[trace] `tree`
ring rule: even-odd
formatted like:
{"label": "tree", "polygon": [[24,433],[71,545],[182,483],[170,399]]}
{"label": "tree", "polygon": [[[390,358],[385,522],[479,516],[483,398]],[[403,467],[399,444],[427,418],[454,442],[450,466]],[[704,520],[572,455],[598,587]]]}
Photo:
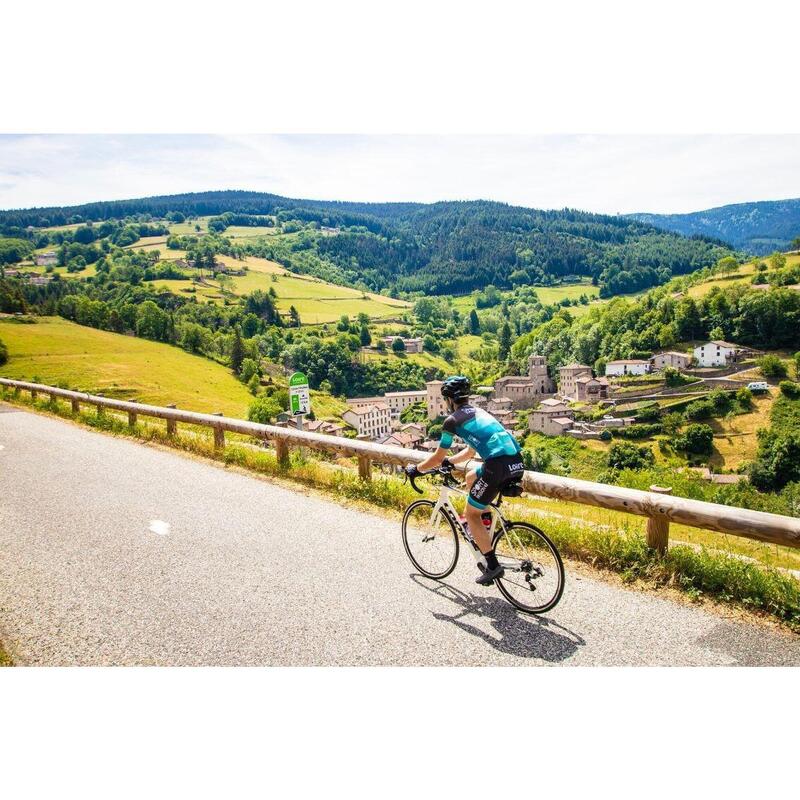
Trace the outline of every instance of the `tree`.
{"label": "tree", "polygon": [[703,424],[690,424],[685,430],[682,435],[675,440],[675,445],[677,449],[688,453],[700,455],[710,455],[713,450],[713,431],[710,426]]}
{"label": "tree", "polygon": [[739,264],[735,257],[731,256],[727,256],[720,259],[717,263],[717,271],[722,274],[726,275],[738,271]]}
{"label": "tree", "polygon": [[279,402],[273,397],[262,396],[251,402],[248,411],[248,420],[263,424],[268,424],[274,420],[278,415],[284,411]]}
{"label": "tree", "polygon": [[400,337],[396,337],[392,342],[392,350],[396,353],[405,353],[405,346],[402,339]]}
{"label": "tree", "polygon": [[238,375],[240,374],[244,358],[244,349],[239,328],[237,326],[234,330],[233,340],[231,345],[230,362],[231,367],[234,373]]}
{"label": "tree", "polygon": [[137,336],[160,341],[166,340],[169,321],[168,315],[157,306],[155,302],[148,300],[140,304],[136,309],[136,317],[135,328]]}
{"label": "tree", "polygon": [[477,314],[476,309],[472,308],[469,314],[469,333],[473,335],[479,335],[481,330],[480,322]]}
{"label": "tree", "polygon": [[769,261],[770,265],[774,270],[778,270],[782,268],[786,265],[786,257],[782,252],[776,251],[770,256]]}
{"label": "tree", "polygon": [[360,342],[361,346],[365,347],[369,347],[372,341],[372,337],[367,324],[363,323],[360,330]]}
{"label": "tree", "polygon": [[294,305],[291,305],[289,311],[290,321],[291,327],[301,327],[301,322],[299,313]]}
{"label": "tree", "polygon": [[505,360],[508,356],[510,351],[512,332],[508,321],[507,319],[500,330],[499,341],[499,356],[501,360]]}
{"label": "tree", "polygon": [[6,346],[4,342],[0,339],[0,366],[6,363],[8,359],[8,351]]}
{"label": "tree", "polygon": [[787,367],[779,357],[773,354],[766,354],[757,360],[758,367],[763,376],[769,378],[782,379],[787,377]]}
{"label": "tree", "polygon": [[239,374],[240,379],[245,383],[248,384],[253,376],[258,378],[259,374],[259,369],[258,364],[253,358],[244,358],[241,363],[241,366]]}
{"label": "tree", "polygon": [[652,449],[646,446],[638,446],[632,443],[626,442],[620,442],[612,445],[609,450],[607,458],[607,463],[609,467],[617,469],[630,469],[634,470],[647,468],[654,464],[655,458]]}
{"label": "tree", "polygon": [[721,326],[716,326],[710,330],[709,335],[710,340],[723,340],[725,333]]}

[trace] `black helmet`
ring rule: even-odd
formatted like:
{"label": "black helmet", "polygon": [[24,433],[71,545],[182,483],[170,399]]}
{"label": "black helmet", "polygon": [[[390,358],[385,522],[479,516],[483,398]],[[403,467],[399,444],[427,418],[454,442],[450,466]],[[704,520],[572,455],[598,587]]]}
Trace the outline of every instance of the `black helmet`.
{"label": "black helmet", "polygon": [[443,397],[455,400],[464,400],[468,398],[471,390],[471,385],[469,379],[463,376],[453,376],[446,379],[441,386],[441,394]]}

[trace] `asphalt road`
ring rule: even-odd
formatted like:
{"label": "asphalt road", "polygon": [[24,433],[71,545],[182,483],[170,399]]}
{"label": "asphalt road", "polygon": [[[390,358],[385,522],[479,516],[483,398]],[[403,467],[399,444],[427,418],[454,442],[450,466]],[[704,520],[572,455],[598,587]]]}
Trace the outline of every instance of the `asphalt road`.
{"label": "asphalt road", "polygon": [[397,521],[346,508],[210,464],[99,433],[0,404],[0,638],[19,665],[800,665],[800,638],[753,623],[729,620],[711,611],[571,573],[560,605],[537,619],[518,614],[492,589],[474,585],[474,566],[463,555],[457,570],[442,584],[416,576],[403,550]]}

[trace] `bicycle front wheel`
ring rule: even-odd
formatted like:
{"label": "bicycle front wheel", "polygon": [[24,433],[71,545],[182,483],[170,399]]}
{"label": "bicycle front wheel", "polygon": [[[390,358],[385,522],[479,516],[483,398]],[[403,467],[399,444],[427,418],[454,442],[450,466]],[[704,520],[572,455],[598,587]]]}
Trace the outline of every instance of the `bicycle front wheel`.
{"label": "bicycle front wheel", "polygon": [[559,601],[563,592],[565,579],[563,563],[556,546],[542,531],[533,525],[522,522],[508,522],[499,537],[496,546],[496,554],[505,571],[504,577],[495,581],[500,592],[510,603],[523,612],[541,614],[553,608]]}
{"label": "bicycle front wheel", "polygon": [[451,516],[440,507],[434,514],[435,503],[428,500],[420,500],[413,503],[406,509],[402,523],[402,531],[404,547],[413,565],[425,576],[434,579],[441,579],[449,575],[456,566],[459,550],[458,534]]}

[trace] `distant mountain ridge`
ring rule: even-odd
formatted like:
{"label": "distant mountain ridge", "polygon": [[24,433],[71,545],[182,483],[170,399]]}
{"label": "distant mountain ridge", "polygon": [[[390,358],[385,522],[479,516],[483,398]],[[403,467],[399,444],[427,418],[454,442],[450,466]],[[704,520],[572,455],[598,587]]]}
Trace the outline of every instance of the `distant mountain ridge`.
{"label": "distant mountain ridge", "polygon": [[[91,203],[79,206],[24,209],[0,211],[0,235],[30,237],[33,228],[146,215],[158,218],[174,211],[187,215],[274,215],[279,223],[297,219],[305,228],[339,228],[338,236],[324,236],[305,229],[292,243],[268,238],[249,247],[252,254],[270,258],[298,271],[308,270],[308,259],[313,259],[317,276],[377,291],[418,292],[429,294],[464,294],[491,284],[502,289],[517,285],[544,284],[583,277],[592,278],[605,296],[642,290],[715,263],[730,251],[723,245],[700,236],[687,238],[636,220],[569,209],[540,210],[487,201],[448,201],[433,203],[357,203],[288,198],[266,193],[242,191],[216,191]],[[217,230],[224,230],[227,223],[220,219]]]}
{"label": "distant mountain ridge", "polygon": [[663,214],[639,213],[624,215],[629,218],[688,236],[699,235],[719,239],[738,249],[761,255],[777,250],[785,250],[800,233],[800,198],[784,200],[751,202],[727,205],[706,210],[682,214]]}

